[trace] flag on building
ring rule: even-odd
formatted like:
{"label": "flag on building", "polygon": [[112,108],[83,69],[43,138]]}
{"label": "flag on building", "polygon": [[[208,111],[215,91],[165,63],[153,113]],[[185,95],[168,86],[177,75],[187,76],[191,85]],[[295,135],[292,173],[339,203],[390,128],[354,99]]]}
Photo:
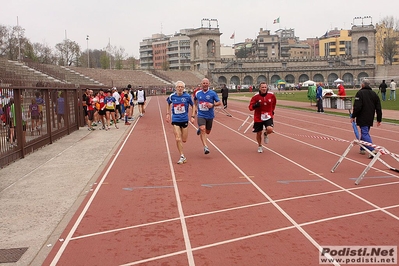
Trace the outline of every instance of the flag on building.
{"label": "flag on building", "polygon": [[273,24],[280,23],[280,19],[279,16],[276,20],[275,18]]}
{"label": "flag on building", "polygon": [[234,39],[235,37],[235,32],[231,35],[230,39]]}
{"label": "flag on building", "polygon": [[320,37],[323,38],[327,38],[328,34],[328,31],[326,31],[326,33],[322,36]]}

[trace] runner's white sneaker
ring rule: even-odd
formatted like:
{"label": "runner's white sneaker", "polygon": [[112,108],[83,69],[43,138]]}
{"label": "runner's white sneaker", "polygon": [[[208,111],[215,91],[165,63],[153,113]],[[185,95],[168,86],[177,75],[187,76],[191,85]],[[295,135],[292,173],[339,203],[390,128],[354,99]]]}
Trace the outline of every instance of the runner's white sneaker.
{"label": "runner's white sneaker", "polygon": [[187,162],[187,160],[185,156],[181,156],[178,162],[176,163],[179,164],[183,164]]}
{"label": "runner's white sneaker", "polygon": [[208,147],[206,145],[204,148],[204,154],[209,154],[210,152]]}
{"label": "runner's white sneaker", "polygon": [[267,144],[269,143],[269,140],[268,135],[266,130],[264,133],[264,143]]}
{"label": "runner's white sneaker", "polygon": [[260,146],[258,148],[258,153],[262,153],[263,152],[263,148],[264,147]]}

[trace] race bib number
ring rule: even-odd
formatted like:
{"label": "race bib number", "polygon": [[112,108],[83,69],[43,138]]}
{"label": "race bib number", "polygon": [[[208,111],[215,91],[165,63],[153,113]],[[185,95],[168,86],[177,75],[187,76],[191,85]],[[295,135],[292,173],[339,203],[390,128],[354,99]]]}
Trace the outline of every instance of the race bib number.
{"label": "race bib number", "polygon": [[200,102],[199,105],[199,109],[202,111],[208,111],[209,109],[207,105],[207,102]]}
{"label": "race bib number", "polygon": [[174,113],[177,114],[181,114],[185,113],[185,105],[183,104],[174,104],[173,107]]}
{"label": "race bib number", "polygon": [[109,107],[113,108],[113,103],[114,102],[110,101],[108,102],[107,103],[107,107]]}
{"label": "race bib number", "polygon": [[271,117],[268,112],[264,113],[261,113],[261,120],[264,121],[265,121],[271,118]]}

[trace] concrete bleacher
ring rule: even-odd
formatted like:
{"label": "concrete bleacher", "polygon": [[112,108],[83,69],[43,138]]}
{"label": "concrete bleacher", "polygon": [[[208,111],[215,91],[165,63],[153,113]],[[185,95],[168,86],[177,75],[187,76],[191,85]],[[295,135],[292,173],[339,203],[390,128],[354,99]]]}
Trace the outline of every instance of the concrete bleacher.
{"label": "concrete bleacher", "polygon": [[175,70],[171,71],[151,70],[124,70],[75,67],[71,66],[66,67],[62,66],[36,63],[31,61],[23,62],[10,61],[0,57],[0,83],[4,84],[8,84],[16,86],[35,86],[39,83],[44,84],[59,84],[55,86],[86,85],[91,85],[109,87],[125,88],[130,83],[134,89],[140,86],[151,89],[163,89],[172,88],[177,80],[181,80],[186,83],[186,87],[194,87],[201,83],[203,76],[191,71],[185,71]]}
{"label": "concrete bleacher", "polygon": [[156,70],[154,74],[159,73],[163,76],[167,77],[167,79],[172,81],[174,83],[180,80],[184,82],[188,87],[195,87],[201,83],[201,81],[204,77],[197,74],[191,71],[171,70],[173,71]]}
{"label": "concrete bleacher", "polygon": [[105,69],[92,68],[72,67],[68,67],[72,70],[76,72],[91,78],[98,81],[107,86],[121,88],[125,88],[130,83],[135,89],[139,86],[148,87],[167,87],[174,86],[169,82],[164,80],[157,77],[146,71],[140,70],[127,70]]}
{"label": "concrete bleacher", "polygon": [[8,84],[22,86],[35,86],[38,82],[47,83],[58,83],[61,82],[57,79],[27,66],[23,63],[16,61],[7,60],[6,58],[0,58],[0,79],[3,84]]}

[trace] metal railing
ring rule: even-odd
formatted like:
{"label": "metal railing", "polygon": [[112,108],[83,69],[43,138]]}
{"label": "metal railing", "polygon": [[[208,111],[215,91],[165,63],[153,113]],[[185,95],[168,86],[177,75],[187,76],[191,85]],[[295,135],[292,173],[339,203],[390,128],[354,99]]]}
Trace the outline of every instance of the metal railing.
{"label": "metal railing", "polygon": [[82,92],[80,88],[31,87],[0,87],[0,114],[1,118],[0,125],[0,169],[14,161],[25,157],[25,155],[34,151],[46,145],[51,144],[56,140],[78,129],[84,125],[83,110],[81,103],[78,99],[82,99]]}

